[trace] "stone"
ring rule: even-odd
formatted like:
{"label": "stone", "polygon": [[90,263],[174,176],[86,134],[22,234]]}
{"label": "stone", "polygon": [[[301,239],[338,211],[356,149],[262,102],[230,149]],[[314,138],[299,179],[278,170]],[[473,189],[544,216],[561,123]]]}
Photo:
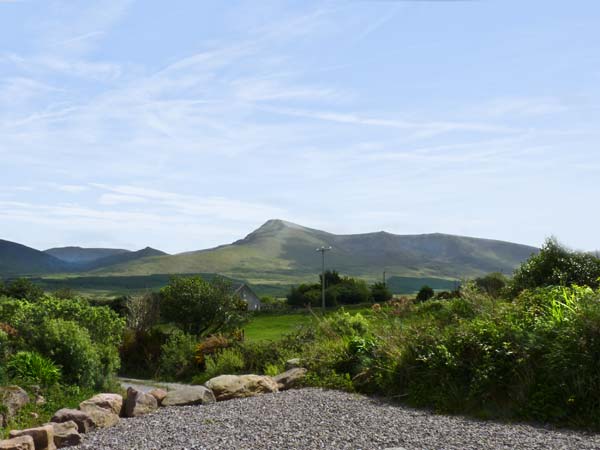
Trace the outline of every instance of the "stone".
{"label": "stone", "polygon": [[139,391],[131,387],[127,388],[127,396],[125,401],[124,412],[124,417],[136,417],[144,415],[154,411],[159,408],[157,400],[153,395]]}
{"label": "stone", "polygon": [[21,430],[11,430],[9,433],[10,438],[16,438],[24,436],[29,436],[33,439],[35,450],[56,450],[56,447],[54,443],[54,431],[53,426],[49,425]]}
{"label": "stone", "polygon": [[78,431],[80,433],[86,433],[91,430],[95,429],[95,425],[90,416],[90,415],[83,411],[72,409],[65,408],[56,412],[52,418],[51,417],[51,422],[56,423],[62,423],[72,421],[77,425]]}
{"label": "stone", "polygon": [[157,401],[158,406],[162,406],[162,403],[164,399],[167,395],[169,393],[165,390],[156,388],[149,392],[149,394],[153,396]]}
{"label": "stone", "polygon": [[94,396],[89,399],[84,401],[80,403],[80,409],[85,411],[85,407],[91,404],[110,411],[115,414],[119,415],[121,412],[123,404],[123,397],[118,394],[106,393],[102,393]]}
{"label": "stone", "polygon": [[27,392],[18,386],[14,385],[10,385],[12,386],[0,387],[0,410],[5,411],[0,414],[0,426],[5,427],[9,424],[8,423],[18,412],[21,409],[30,402]]}
{"label": "stone", "polygon": [[250,375],[222,375],[211,379],[204,385],[212,390],[217,401],[221,401],[236,398],[250,397],[260,394],[278,392],[278,385],[270,376]]}
{"label": "stone", "polygon": [[91,398],[80,403],[79,409],[89,415],[96,428],[107,428],[115,425],[119,422],[123,404],[123,399],[121,395],[104,393],[102,394],[98,394]]}
{"label": "stone", "polygon": [[211,390],[204,386],[191,386],[175,390],[169,391],[164,399],[163,398],[162,406],[177,406],[192,405],[212,403],[216,401],[214,394]]}
{"label": "stone", "polygon": [[301,382],[305,377],[308,369],[302,368],[293,368],[272,378],[277,383],[279,391],[287,390],[299,386]]}
{"label": "stone", "polygon": [[0,450],[35,450],[35,445],[32,437],[27,435],[23,436],[14,438],[6,440],[0,440]]}
{"label": "stone", "polygon": [[300,358],[294,358],[287,360],[285,363],[285,367],[286,371],[294,368],[298,368],[302,365],[301,364]]}
{"label": "stone", "polygon": [[73,421],[68,421],[61,423],[48,423],[53,427],[54,433],[54,442],[57,448],[59,448],[77,445],[82,442],[82,437],[78,430],[78,425]]}

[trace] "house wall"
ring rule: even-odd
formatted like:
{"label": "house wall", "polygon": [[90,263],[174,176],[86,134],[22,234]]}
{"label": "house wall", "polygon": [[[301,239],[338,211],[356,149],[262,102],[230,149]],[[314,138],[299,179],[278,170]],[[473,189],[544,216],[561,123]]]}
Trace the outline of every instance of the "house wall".
{"label": "house wall", "polygon": [[248,306],[248,310],[261,310],[261,302],[257,295],[246,286],[244,286],[237,292],[243,300],[247,302]]}

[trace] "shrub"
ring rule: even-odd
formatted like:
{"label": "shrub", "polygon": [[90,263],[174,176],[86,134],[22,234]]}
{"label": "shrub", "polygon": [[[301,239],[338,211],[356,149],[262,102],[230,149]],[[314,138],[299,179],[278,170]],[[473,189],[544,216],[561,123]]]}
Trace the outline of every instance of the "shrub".
{"label": "shrub", "polygon": [[206,368],[202,377],[204,381],[217,376],[225,374],[236,374],[241,372],[245,366],[245,362],[242,354],[239,349],[231,348],[229,349],[225,349],[220,352],[219,353],[207,356],[206,361]]}
{"label": "shrub", "polygon": [[35,352],[31,352],[21,351],[12,356],[8,361],[6,366],[6,370],[9,376],[30,384],[37,384],[43,386],[50,386],[59,382],[61,378],[61,369],[55,365],[53,361]]}
{"label": "shrub", "polygon": [[232,292],[230,283],[223,279],[217,278],[208,282],[199,277],[173,277],[168,285],[160,291],[161,299],[160,307],[164,319],[177,325],[186,332],[198,336],[208,335],[237,328],[247,319],[247,304]]}
{"label": "shrub", "polygon": [[389,300],[393,297],[392,293],[384,282],[375,282],[371,287],[371,297],[373,302],[378,303],[383,303]]}
{"label": "shrub", "polygon": [[432,298],[435,294],[434,290],[430,287],[425,285],[420,289],[416,296],[416,301],[419,302],[423,302],[428,300]]}
{"label": "shrub", "polygon": [[48,319],[42,323],[34,346],[43,354],[49,357],[63,368],[63,374],[65,381],[85,387],[96,387],[100,388],[108,383],[109,378],[112,374],[111,369],[118,365],[118,361],[111,361],[108,365],[103,365],[99,352],[92,342],[88,331],[74,322],[61,319]]}
{"label": "shrub", "polygon": [[196,367],[195,356],[195,352],[197,344],[196,338],[177,329],[175,329],[170,335],[166,342],[161,348],[160,365],[160,373],[164,378],[171,379],[183,379],[188,378]]}
{"label": "shrub", "polygon": [[511,292],[513,296],[526,289],[549,286],[570,286],[574,284],[596,288],[600,286],[600,259],[590,254],[570,251],[562,246],[554,239],[548,239],[543,246],[538,254],[533,255],[515,271],[510,287]]}
{"label": "shrub", "polygon": [[507,278],[503,274],[498,272],[494,272],[474,280],[476,286],[484,292],[493,297],[499,297],[503,292],[507,284]]}

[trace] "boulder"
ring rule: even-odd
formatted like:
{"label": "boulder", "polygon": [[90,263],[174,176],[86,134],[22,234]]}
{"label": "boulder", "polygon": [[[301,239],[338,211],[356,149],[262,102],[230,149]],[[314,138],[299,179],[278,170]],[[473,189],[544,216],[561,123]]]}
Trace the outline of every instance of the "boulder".
{"label": "boulder", "polygon": [[27,435],[23,436],[14,438],[6,440],[0,440],[0,450],[35,450],[35,445],[32,437]]}
{"label": "boulder", "polygon": [[18,386],[12,385],[13,386],[0,387],[0,410],[5,412],[0,413],[0,426],[5,427],[7,426],[9,421],[16,415],[21,408],[30,402],[27,392]]}
{"label": "boulder", "polygon": [[83,411],[72,409],[65,408],[56,412],[51,419],[51,423],[63,423],[67,422],[72,421],[76,424],[79,433],[86,433],[91,430],[95,429],[95,425],[90,416],[90,415]]}
{"label": "boulder", "polygon": [[29,436],[33,439],[35,450],[56,450],[56,447],[54,443],[54,431],[53,426],[49,425],[22,430],[12,430],[9,434],[10,438],[16,438],[24,436]]}
{"label": "boulder", "polygon": [[156,398],[152,395],[137,390],[131,387],[127,388],[127,396],[125,401],[124,412],[124,417],[136,417],[150,413],[158,408],[158,403]]}
{"label": "boulder", "polygon": [[50,423],[46,425],[52,425],[54,432],[54,442],[57,448],[59,448],[77,445],[82,442],[82,437],[78,430],[78,425],[73,421],[69,421],[61,423]]}
{"label": "boulder", "polygon": [[117,394],[98,394],[93,397],[80,403],[79,409],[87,414],[88,414],[96,428],[107,428],[116,425],[120,419],[119,417],[123,406],[123,397]]}
{"label": "boulder", "polygon": [[94,405],[103,409],[108,410],[115,414],[119,415],[121,412],[123,404],[123,398],[120,394],[106,393],[102,393],[94,396],[89,399],[84,401],[80,403],[80,409],[85,411],[85,407],[89,405]]}
{"label": "boulder", "polygon": [[287,390],[298,386],[305,377],[308,369],[302,368],[293,368],[272,378],[277,383],[279,391]]}
{"label": "boulder", "polygon": [[212,391],[204,386],[191,386],[171,391],[168,392],[162,402],[162,406],[176,406],[191,405],[213,403],[215,402],[215,397]]}
{"label": "boulder", "polygon": [[285,363],[285,369],[288,370],[295,368],[299,368],[301,365],[301,363],[300,358],[294,358],[287,360]]}
{"label": "boulder", "polygon": [[213,391],[217,401],[221,401],[236,398],[250,397],[260,394],[278,392],[278,385],[270,376],[250,375],[223,375],[210,379],[205,385]]}
{"label": "boulder", "polygon": [[164,399],[167,395],[169,393],[165,390],[161,389],[155,389],[149,392],[149,394],[153,396],[157,401],[158,406],[161,406]]}

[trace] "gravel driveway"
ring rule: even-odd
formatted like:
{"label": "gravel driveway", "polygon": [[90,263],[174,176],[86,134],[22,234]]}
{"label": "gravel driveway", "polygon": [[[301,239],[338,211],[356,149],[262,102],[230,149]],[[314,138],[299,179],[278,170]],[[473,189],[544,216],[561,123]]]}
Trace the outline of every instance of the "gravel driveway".
{"label": "gravel driveway", "polygon": [[229,401],[210,405],[163,408],[153,414],[138,418],[124,419],[115,427],[88,434],[82,444],[72,449],[167,450],[267,450],[357,449],[368,450],[398,448],[407,450],[428,449],[545,449],[600,449],[600,435],[523,425],[513,425],[477,421],[454,416],[435,415],[426,411],[391,405],[364,396],[310,388]]}

